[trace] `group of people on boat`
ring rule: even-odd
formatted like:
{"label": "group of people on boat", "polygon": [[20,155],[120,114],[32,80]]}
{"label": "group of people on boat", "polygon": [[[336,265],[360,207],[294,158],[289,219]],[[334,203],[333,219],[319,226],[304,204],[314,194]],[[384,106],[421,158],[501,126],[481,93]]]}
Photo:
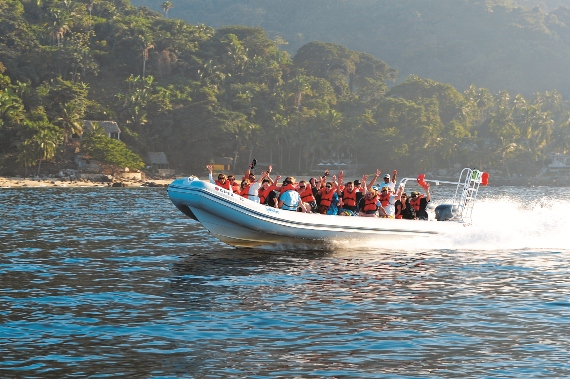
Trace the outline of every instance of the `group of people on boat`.
{"label": "group of people on boat", "polygon": [[257,178],[253,171],[256,163],[254,159],[239,184],[234,175],[219,174],[216,181],[213,177],[213,167],[208,164],[209,176],[209,182],[255,202],[282,209],[292,211],[333,215],[428,220],[428,214],[426,208],[431,198],[429,183],[424,185],[425,195],[413,190],[409,196],[404,191],[404,186],[400,186],[396,189],[396,181],[397,171],[383,176],[383,181],[379,185],[375,185],[382,172],[378,169],[371,180],[367,185],[368,175],[363,175],[361,180],[345,181],[343,172],[332,176],[330,180],[328,170],[320,177],[313,177],[308,181],[302,180],[297,183],[296,178],[292,176],[287,176],[281,185],[277,184],[282,176],[277,174],[275,180],[271,178],[271,166]]}

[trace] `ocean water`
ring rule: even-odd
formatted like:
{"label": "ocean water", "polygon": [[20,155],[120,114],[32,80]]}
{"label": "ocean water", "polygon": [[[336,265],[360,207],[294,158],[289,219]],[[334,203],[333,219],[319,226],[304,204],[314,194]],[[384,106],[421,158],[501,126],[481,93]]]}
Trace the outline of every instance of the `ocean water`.
{"label": "ocean water", "polygon": [[[570,189],[549,187],[485,187],[474,211],[474,224],[462,233],[389,245],[381,240],[364,243],[330,243],[317,250],[275,246],[270,249],[235,249],[223,244],[173,207],[164,188],[121,189],[97,188],[0,189],[0,377],[5,378],[507,378],[557,378],[570,377]],[[450,194],[435,188],[434,200],[441,203]]]}

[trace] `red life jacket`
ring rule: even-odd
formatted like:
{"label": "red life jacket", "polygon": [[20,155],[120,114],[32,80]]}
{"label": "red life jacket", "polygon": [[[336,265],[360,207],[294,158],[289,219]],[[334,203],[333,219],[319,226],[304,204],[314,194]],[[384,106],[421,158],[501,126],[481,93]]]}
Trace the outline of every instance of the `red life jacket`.
{"label": "red life jacket", "polygon": [[391,196],[389,192],[386,192],[385,196],[382,192],[379,196],[379,199],[383,207],[385,207],[388,205],[389,205],[390,196]]}
{"label": "red life jacket", "polygon": [[226,179],[225,183],[223,184],[217,180],[215,180],[216,185],[225,189],[230,190],[230,186],[231,186],[230,182]]}
{"label": "red life jacket", "polygon": [[240,196],[241,196],[247,199],[250,196],[248,196],[251,184],[249,184],[244,187],[244,188],[240,190]]}
{"label": "red life jacket", "polygon": [[234,193],[239,194],[240,194],[241,191],[240,186],[235,180],[231,186],[232,189]]}
{"label": "red life jacket", "polygon": [[302,202],[306,203],[310,203],[315,201],[312,190],[310,187],[307,187],[301,194],[301,198]]}
{"label": "red life jacket", "polygon": [[416,212],[420,210],[420,202],[422,197],[423,199],[424,195],[419,195],[414,198],[410,198],[410,204],[414,209]]}
{"label": "red life jacket", "polygon": [[364,212],[373,211],[379,210],[378,209],[377,204],[378,200],[378,196],[376,196],[372,198],[365,197],[365,203],[363,209]]}
{"label": "red life jacket", "polygon": [[265,205],[265,201],[270,193],[272,191],[278,188],[274,185],[270,185],[266,191],[262,186],[258,191],[258,195],[260,199],[260,203]]}
{"label": "red life jacket", "polygon": [[354,191],[350,192],[345,188],[343,191],[342,196],[343,202],[345,206],[355,207],[356,205],[356,197],[357,191],[353,189],[353,190]]}
{"label": "red life jacket", "polygon": [[325,188],[322,192],[321,190],[321,195],[320,206],[330,207],[330,206],[332,203],[333,196],[335,192],[334,188],[333,190],[332,188],[328,193]]}

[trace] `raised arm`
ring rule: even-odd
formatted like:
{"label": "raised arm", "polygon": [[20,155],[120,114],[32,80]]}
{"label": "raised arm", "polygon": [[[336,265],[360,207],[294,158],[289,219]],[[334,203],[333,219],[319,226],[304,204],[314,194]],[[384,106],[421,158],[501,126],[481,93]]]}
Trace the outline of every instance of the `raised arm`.
{"label": "raised arm", "polygon": [[379,176],[380,176],[381,172],[379,169],[377,169],[375,174],[373,180],[370,182],[369,187],[372,187],[375,183]]}
{"label": "raised arm", "polygon": [[207,165],[206,168],[208,169],[209,173],[208,177],[210,182],[210,183],[215,184],[215,182],[213,178],[213,169],[212,165]]}

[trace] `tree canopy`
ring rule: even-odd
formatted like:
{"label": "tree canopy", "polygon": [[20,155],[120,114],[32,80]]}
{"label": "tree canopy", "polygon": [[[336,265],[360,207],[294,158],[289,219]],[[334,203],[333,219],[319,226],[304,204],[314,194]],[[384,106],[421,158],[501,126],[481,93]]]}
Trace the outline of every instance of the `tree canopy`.
{"label": "tree canopy", "polygon": [[[7,0],[0,3],[0,169],[2,173],[26,172],[32,166],[72,166],[75,149],[114,167],[142,168],[142,159],[150,152],[165,151],[172,166],[181,173],[202,173],[205,165],[220,157],[231,158],[237,171],[253,158],[275,165],[276,171],[309,175],[319,169],[318,162],[348,163],[362,172],[392,168],[416,171],[461,166],[499,169],[510,175],[534,169],[538,171],[549,154],[570,151],[570,106],[559,90],[537,91],[530,96],[503,88],[498,91],[472,84],[464,89],[417,74],[398,78],[398,71],[369,52],[358,51],[337,43],[313,41],[302,45],[293,56],[283,48],[286,42],[281,38],[271,39],[263,28],[232,24],[216,29],[202,24],[193,25],[172,17],[179,4],[155,11],[118,0],[81,3],[76,0]],[[81,146],[72,146],[72,136],[83,133],[81,120],[115,120],[120,126],[122,143],[97,134],[85,135]],[[492,5],[493,13],[524,12],[504,5]],[[344,8],[333,0],[326,7]],[[486,2],[463,2],[473,6]],[[310,10],[313,6],[305,2],[303,7]],[[454,75],[468,75],[457,70]]]}

